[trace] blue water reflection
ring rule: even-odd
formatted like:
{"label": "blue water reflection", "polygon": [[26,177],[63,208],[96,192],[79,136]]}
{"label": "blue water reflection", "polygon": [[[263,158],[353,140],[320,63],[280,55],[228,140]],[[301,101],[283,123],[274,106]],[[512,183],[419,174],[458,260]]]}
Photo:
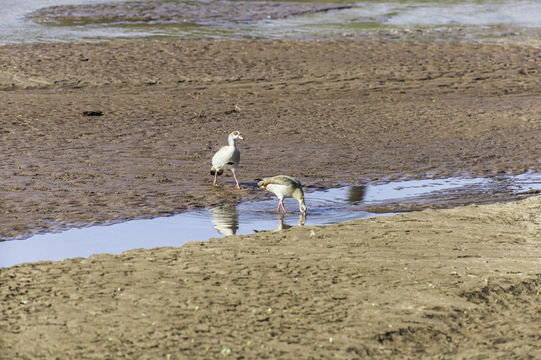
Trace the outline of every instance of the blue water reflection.
{"label": "blue water reflection", "polygon": [[85,257],[99,253],[110,253],[117,254],[130,249],[166,246],[180,246],[191,240],[204,241],[210,238],[239,234],[248,234],[259,231],[273,231],[301,225],[323,225],[351,220],[391,214],[374,214],[365,210],[370,206],[394,202],[399,203],[418,202],[430,196],[439,195],[438,201],[445,202],[445,196],[476,194],[520,193],[541,191],[541,174],[529,173],[516,176],[505,176],[490,178],[456,178],[415,180],[354,186],[348,186],[320,191],[306,191],[306,200],[308,212],[306,217],[299,216],[297,200],[285,199],[285,208],[295,211],[282,217],[276,211],[277,200],[273,198],[263,201],[243,202],[236,206],[221,206],[203,210],[191,211],[173,216],[130,221],[104,226],[94,226],[72,229],[62,232],[35,235],[25,240],[16,240],[0,242],[0,268],[24,262],[32,262],[42,260],[57,260],[76,257]]}

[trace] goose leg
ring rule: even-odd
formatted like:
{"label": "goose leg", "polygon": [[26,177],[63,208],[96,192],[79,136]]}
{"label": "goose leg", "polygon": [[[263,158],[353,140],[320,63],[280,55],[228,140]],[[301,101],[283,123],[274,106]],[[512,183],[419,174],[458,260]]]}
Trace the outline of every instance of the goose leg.
{"label": "goose leg", "polygon": [[235,173],[233,171],[233,175],[236,182],[236,189],[239,189],[240,191],[240,186]]}
{"label": "goose leg", "polygon": [[286,210],[284,204],[283,205],[283,200],[280,200],[280,203],[283,210],[283,213],[286,214]]}

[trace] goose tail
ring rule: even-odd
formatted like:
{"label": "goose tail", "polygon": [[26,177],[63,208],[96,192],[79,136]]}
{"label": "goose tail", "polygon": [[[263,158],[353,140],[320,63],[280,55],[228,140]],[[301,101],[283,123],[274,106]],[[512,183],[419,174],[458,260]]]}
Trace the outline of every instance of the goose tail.
{"label": "goose tail", "polygon": [[216,170],[214,166],[212,166],[210,172],[211,175],[215,175],[217,171],[217,176],[218,175],[222,175],[223,173],[223,169],[218,170],[218,171]]}

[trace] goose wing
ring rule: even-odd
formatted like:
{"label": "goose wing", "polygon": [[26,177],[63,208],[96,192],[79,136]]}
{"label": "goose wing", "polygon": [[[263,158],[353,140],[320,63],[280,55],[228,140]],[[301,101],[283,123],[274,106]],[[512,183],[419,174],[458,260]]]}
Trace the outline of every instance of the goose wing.
{"label": "goose wing", "polygon": [[218,150],[215,154],[212,159],[212,166],[217,170],[224,168],[227,164],[231,165],[238,164],[240,157],[240,152],[235,147],[231,146],[224,146]]}
{"label": "goose wing", "polygon": [[238,148],[234,147],[234,149],[231,160],[233,163],[235,168],[239,163],[240,161],[240,150],[239,152]]}
{"label": "goose wing", "polygon": [[302,187],[300,181],[292,177],[285,175],[280,175],[272,177],[266,178],[265,178],[258,182],[258,186],[262,188],[266,188],[266,186],[270,184],[281,185],[297,187]]}

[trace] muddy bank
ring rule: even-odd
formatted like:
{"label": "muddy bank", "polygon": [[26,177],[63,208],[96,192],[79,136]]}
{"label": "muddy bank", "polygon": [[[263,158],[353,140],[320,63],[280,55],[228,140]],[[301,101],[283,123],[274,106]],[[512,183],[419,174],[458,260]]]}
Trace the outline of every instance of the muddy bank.
{"label": "muddy bank", "polygon": [[2,303],[0,322],[2,355],[6,358],[159,358],[178,359],[189,358],[284,359],[305,358],[383,359],[394,358],[535,358],[541,354],[539,300],[541,285],[539,270],[541,230],[541,196],[516,203],[426,211],[322,227],[296,227],[279,233],[265,232],[242,237],[233,236],[204,243],[190,243],[183,247],[129,251],[119,256],[101,255],[55,263],[45,262],[0,269],[0,296]]}
{"label": "muddy bank", "polygon": [[[541,170],[539,138],[541,134],[538,70],[539,49],[528,47],[454,43],[347,42],[144,41],[130,42],[13,45],[2,47],[0,54],[0,87],[3,91],[0,116],[3,165],[0,172],[1,239],[78,225],[177,213],[185,209],[262,196],[251,188],[256,178],[281,173],[299,177],[305,185],[332,186],[342,183],[362,184],[367,182],[412,178],[501,174]],[[226,187],[213,189],[208,173],[213,152],[226,142],[227,134],[234,129],[242,131],[240,180],[245,190],[233,191],[229,174],[220,180]],[[454,204],[491,201],[490,197],[474,199],[457,199]],[[103,116],[83,116],[85,111],[100,111]]]}

